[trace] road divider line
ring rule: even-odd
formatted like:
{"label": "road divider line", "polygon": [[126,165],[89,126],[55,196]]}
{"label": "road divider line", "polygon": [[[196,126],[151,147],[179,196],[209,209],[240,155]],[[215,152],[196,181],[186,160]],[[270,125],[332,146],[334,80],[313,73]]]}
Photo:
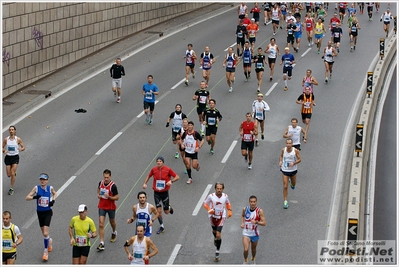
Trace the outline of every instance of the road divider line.
{"label": "road divider line", "polygon": [[180,244],[176,244],[173,251],[172,252],[170,257],[167,263],[167,265],[173,265],[174,261],[177,256],[180,249],[182,245]]}
{"label": "road divider line", "polygon": [[272,87],[267,91],[266,96],[269,96],[274,89],[277,85],[279,83],[275,82],[277,83],[274,83]]}
{"label": "road divider line", "polygon": [[76,178],[77,176],[75,175],[73,176],[71,176],[64,184],[57,192],[57,197],[73,182]]}
{"label": "road divider line", "polygon": [[236,42],[234,43],[230,46],[225,49],[224,51],[229,51],[227,50],[231,47],[234,47],[237,43]]}
{"label": "road divider line", "polygon": [[237,143],[237,140],[234,140],[226,153],[221,162],[221,163],[225,163],[229,157],[232,151]]}
{"label": "road divider line", "polygon": [[192,216],[196,216],[198,213],[203,204],[203,200],[204,201],[212,186],[212,184],[208,184],[202,195],[199,200],[192,214]]}
{"label": "road divider line", "polygon": [[98,156],[99,155],[111,144],[123,133],[121,132],[119,132],[110,140],[97,152],[94,154]]}
{"label": "road divider line", "polygon": [[300,56],[303,57],[312,49],[310,47]]}
{"label": "road divider line", "polygon": [[176,88],[185,81],[185,78],[184,78],[181,80],[170,89],[174,90]]}

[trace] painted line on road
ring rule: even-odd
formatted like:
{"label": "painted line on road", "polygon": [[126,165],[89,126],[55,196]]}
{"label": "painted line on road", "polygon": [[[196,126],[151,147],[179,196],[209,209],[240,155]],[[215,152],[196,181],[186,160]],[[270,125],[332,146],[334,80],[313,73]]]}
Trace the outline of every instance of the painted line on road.
{"label": "painted line on road", "polygon": [[227,51],[230,47],[234,47],[237,43],[236,42],[232,44],[232,45],[228,47],[223,51]]}
{"label": "painted line on road", "polygon": [[177,256],[180,249],[182,245],[180,244],[176,244],[173,251],[172,252],[172,253],[167,263],[167,265],[173,265],[174,261]]}
{"label": "painted line on road", "polygon": [[113,138],[110,139],[112,140],[110,140],[97,152],[94,154],[98,156],[99,155],[111,144],[122,134],[122,132],[118,132]]}
{"label": "painted line on road", "polygon": [[197,216],[198,213],[203,204],[203,200],[204,201],[212,186],[212,184],[208,184],[202,195],[197,204],[192,214],[192,216]]}
{"label": "painted line on road", "polygon": [[267,22],[266,25],[268,25],[272,23],[272,20],[271,20]]}
{"label": "painted line on road", "polygon": [[312,49],[310,47],[300,56],[303,57]]}
{"label": "painted line on road", "polygon": [[279,83],[275,82],[271,88],[267,91],[266,96],[269,96],[270,94],[274,89],[277,85]]}
{"label": "painted line on road", "polygon": [[174,90],[176,88],[185,81],[185,78],[184,78],[181,80],[170,89]]}
{"label": "painted line on road", "polygon": [[225,163],[230,155],[232,151],[237,143],[237,140],[234,140],[226,153],[221,162],[221,163]]}
{"label": "painted line on road", "polygon": [[[144,115],[144,111],[143,110],[142,112],[135,117],[139,118]],[[155,103],[155,105],[160,101],[158,100],[156,100]]]}
{"label": "painted line on road", "polygon": [[70,184],[74,181],[77,176],[73,175],[75,176],[71,176],[57,192],[57,198],[69,185]]}

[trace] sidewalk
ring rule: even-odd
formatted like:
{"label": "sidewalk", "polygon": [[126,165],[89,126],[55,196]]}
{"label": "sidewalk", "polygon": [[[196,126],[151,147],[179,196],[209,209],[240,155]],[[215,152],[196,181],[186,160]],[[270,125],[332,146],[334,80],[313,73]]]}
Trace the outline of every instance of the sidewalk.
{"label": "sidewalk", "polygon": [[214,16],[224,11],[233,9],[234,3],[215,3],[211,5],[194,11],[162,23],[130,36],[118,41],[111,45],[100,50],[96,53],[81,59],[67,66],[21,90],[3,99],[2,111],[3,113],[3,128],[8,126],[16,119],[34,107],[43,103],[50,97],[50,98],[66,87],[72,85],[86,76],[107,64],[110,65],[115,59],[115,51],[118,51],[118,55],[122,57],[147,44],[160,38],[163,38],[173,31],[189,25],[199,20]]}

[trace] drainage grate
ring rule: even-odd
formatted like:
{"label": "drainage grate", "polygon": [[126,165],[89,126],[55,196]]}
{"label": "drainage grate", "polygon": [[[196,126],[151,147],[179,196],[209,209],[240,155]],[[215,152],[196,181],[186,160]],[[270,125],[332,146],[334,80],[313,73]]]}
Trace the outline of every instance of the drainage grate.
{"label": "drainage grate", "polygon": [[158,34],[161,38],[163,36],[163,32],[159,31],[147,31],[144,33],[153,34]]}
{"label": "drainage grate", "polygon": [[3,101],[3,105],[10,105],[15,104],[15,102]]}
{"label": "drainage grate", "polygon": [[38,95],[42,94],[45,95],[45,98],[49,97],[50,95],[51,97],[51,91],[39,90],[28,90],[30,91],[26,91],[25,94],[34,94]]}

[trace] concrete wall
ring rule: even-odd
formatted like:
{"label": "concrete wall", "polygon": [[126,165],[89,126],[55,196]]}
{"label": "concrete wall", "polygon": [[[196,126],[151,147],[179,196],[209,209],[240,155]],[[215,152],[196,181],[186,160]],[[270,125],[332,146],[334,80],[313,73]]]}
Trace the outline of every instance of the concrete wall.
{"label": "concrete wall", "polygon": [[74,3],[70,2],[58,3],[28,3],[15,2],[2,4],[3,15],[2,20],[3,79],[2,90],[3,98],[43,77],[122,38],[169,19],[212,3],[119,3],[115,2],[107,3],[103,2],[97,3]]}

